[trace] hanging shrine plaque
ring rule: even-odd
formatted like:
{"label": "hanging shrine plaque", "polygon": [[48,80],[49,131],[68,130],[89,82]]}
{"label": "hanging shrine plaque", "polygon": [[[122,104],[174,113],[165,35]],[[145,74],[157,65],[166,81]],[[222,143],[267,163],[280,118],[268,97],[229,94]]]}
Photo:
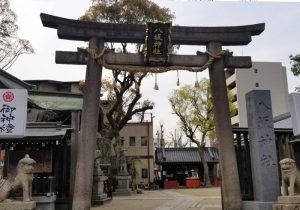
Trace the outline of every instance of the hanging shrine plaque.
{"label": "hanging shrine plaque", "polygon": [[147,23],[146,37],[145,42],[145,49],[144,53],[145,57],[145,63],[150,66],[156,66],[167,65],[169,56],[169,52],[171,44],[170,34],[171,32],[170,27],[171,29],[171,23]]}

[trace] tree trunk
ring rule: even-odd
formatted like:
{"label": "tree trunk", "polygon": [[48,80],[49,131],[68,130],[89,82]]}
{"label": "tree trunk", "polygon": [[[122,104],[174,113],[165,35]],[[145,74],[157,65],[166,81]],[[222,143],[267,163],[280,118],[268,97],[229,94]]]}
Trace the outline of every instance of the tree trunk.
{"label": "tree trunk", "polygon": [[203,165],[204,173],[204,183],[206,187],[210,187],[212,186],[209,175],[209,170],[207,162],[204,155],[204,147],[199,144],[197,144],[198,148],[199,156],[200,154],[201,161]]}
{"label": "tree trunk", "polygon": [[115,138],[115,142],[113,146],[114,146],[115,158],[115,169],[116,167],[118,174],[120,171],[120,161],[121,145],[120,137],[119,133],[117,133],[114,138]]}
{"label": "tree trunk", "polygon": [[100,131],[101,137],[98,137],[97,142],[97,149],[101,151],[101,158],[106,161],[111,162],[111,147],[113,136],[111,134],[110,130],[106,129],[104,129]]}

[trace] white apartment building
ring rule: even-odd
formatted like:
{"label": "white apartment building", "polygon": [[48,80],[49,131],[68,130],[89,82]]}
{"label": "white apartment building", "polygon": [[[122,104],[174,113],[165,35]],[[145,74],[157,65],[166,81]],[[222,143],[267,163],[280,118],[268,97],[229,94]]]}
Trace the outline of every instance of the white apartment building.
{"label": "white apartment building", "polygon": [[270,90],[271,94],[273,117],[281,115],[285,113],[289,112],[288,95],[288,89],[286,72],[286,68],[282,66],[281,62],[252,62],[252,68],[246,69],[227,69],[225,73],[226,77],[226,83],[228,88],[234,95],[234,103],[237,108],[237,112],[231,119],[232,125],[242,127],[247,127],[247,116],[245,94],[255,89],[266,90]]}

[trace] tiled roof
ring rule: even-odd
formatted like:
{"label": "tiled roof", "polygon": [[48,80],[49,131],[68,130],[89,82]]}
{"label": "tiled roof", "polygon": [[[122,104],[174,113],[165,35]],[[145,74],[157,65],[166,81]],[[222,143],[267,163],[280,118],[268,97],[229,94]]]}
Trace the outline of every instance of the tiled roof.
{"label": "tiled roof", "polygon": [[[156,160],[155,158],[156,163],[160,164],[171,163],[200,163],[201,161],[197,147],[190,147],[188,148],[156,148],[155,156]],[[217,150],[215,147],[206,147],[204,148],[204,152],[205,158],[207,162],[218,162],[219,158]]]}
{"label": "tiled roof", "polygon": [[21,80],[5,71],[1,69],[0,70],[0,86],[1,88],[14,89],[33,89],[34,87],[34,86],[27,83]]}
{"label": "tiled roof", "polygon": [[6,138],[0,139],[0,143],[7,143],[11,144],[13,143],[32,142],[33,144],[38,142],[49,141],[64,141],[67,137],[68,139],[68,132],[70,132],[71,128],[69,127],[53,127],[47,126],[41,127],[43,126],[36,127],[32,125],[35,123],[31,123],[31,125],[27,126],[25,132],[25,136],[21,138]]}
{"label": "tiled roof", "polygon": [[83,99],[83,95],[81,94],[74,93],[54,92],[33,91],[29,91],[28,97],[28,101],[44,109],[53,110],[65,111],[66,110],[80,110],[82,109]]}

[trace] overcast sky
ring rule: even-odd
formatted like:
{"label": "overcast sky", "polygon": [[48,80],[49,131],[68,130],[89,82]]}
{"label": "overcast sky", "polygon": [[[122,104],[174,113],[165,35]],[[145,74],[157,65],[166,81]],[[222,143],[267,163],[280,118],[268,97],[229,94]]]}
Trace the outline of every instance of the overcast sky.
{"label": "overcast sky", "polygon": [[[231,47],[228,49],[233,50],[234,55],[244,55],[251,56],[253,61],[260,61],[281,62],[287,69],[289,92],[292,92],[296,86],[300,84],[299,78],[293,76],[290,71],[289,55],[300,53],[300,3],[295,1],[285,2],[263,2],[259,1],[249,2],[232,1],[208,2],[202,2],[195,0],[155,0],[155,2],[162,6],[169,7],[176,17],[173,24],[185,26],[231,26],[261,23],[266,23],[266,30],[259,36],[255,36],[249,45],[241,47]],[[43,27],[40,18],[40,13],[47,13],[53,15],[69,18],[76,19],[82,15],[90,7],[91,0],[10,0],[11,6],[18,16],[18,24],[20,28],[19,36],[29,40],[35,51],[35,55],[25,55],[21,56],[8,72],[23,80],[38,79],[44,79],[64,81],[75,81],[84,79],[85,75],[85,66],[65,65],[59,65],[55,64],[54,59],[56,50],[66,50],[75,51],[77,47],[85,46],[85,42],[78,42],[66,40],[59,40],[54,29]],[[171,91],[176,88],[176,72],[171,72],[158,75],[158,79],[159,91],[153,90],[154,84],[154,78],[150,76],[144,83],[143,88],[143,98],[153,100],[156,105],[153,111],[155,116],[154,121],[154,131],[158,128],[159,123],[164,123],[167,132],[176,127],[176,118],[172,115],[169,103],[167,99]],[[181,85],[188,84],[194,84],[195,80],[195,73],[183,72],[180,75],[180,81]],[[199,46],[195,47],[181,46],[180,50],[177,54],[195,54],[197,50],[206,51],[203,47]],[[206,71],[198,75],[199,78],[208,75]],[[105,70],[105,74],[108,74],[108,70]]]}

